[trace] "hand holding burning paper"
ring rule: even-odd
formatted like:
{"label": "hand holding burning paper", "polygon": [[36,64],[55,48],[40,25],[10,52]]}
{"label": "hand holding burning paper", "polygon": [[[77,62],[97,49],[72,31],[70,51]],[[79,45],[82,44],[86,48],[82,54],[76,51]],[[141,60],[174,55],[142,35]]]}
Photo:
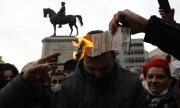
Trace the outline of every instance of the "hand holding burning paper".
{"label": "hand holding burning paper", "polygon": [[73,58],[77,60],[80,60],[84,55],[85,54],[92,57],[100,55],[105,52],[113,50],[117,51],[120,50],[124,50],[129,48],[130,38],[130,29],[128,28],[123,27],[119,27],[116,32],[115,35],[112,36],[109,31],[106,31],[102,33],[90,35],[88,34],[83,37],[75,36],[78,38],[78,42],[73,42],[73,45],[77,47],[73,50],[75,50],[73,54]]}

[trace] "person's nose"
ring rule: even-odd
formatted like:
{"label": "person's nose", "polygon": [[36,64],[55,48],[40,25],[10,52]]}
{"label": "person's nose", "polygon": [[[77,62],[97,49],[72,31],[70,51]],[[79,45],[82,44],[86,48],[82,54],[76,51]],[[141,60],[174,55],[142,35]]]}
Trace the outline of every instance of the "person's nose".
{"label": "person's nose", "polygon": [[154,76],[151,81],[153,82],[157,82],[157,78]]}

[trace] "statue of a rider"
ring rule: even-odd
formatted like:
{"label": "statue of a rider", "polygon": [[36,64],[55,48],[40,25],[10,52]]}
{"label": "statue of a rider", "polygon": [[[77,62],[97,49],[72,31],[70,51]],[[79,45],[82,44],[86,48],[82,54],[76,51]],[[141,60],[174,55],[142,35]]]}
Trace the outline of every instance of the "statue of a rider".
{"label": "statue of a rider", "polygon": [[[62,6],[60,10],[57,14],[59,17],[60,18],[64,17],[66,15],[65,10],[66,10],[65,6],[65,2],[61,2],[61,6]],[[60,27],[62,27],[60,23],[59,26]]]}

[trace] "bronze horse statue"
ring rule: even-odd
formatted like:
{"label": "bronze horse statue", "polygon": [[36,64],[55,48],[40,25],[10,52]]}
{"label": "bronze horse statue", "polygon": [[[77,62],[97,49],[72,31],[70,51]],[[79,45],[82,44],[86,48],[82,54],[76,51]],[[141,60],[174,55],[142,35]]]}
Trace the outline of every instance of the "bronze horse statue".
{"label": "bronze horse statue", "polygon": [[44,8],[43,10],[44,14],[44,18],[45,16],[46,18],[49,13],[49,16],[51,24],[53,24],[54,29],[54,33],[53,36],[56,36],[56,24],[62,25],[67,24],[69,24],[70,29],[71,29],[70,35],[71,37],[73,31],[73,27],[74,25],[77,31],[77,34],[75,35],[78,35],[78,28],[76,24],[76,17],[77,17],[79,21],[81,26],[83,25],[82,18],[80,15],[68,15],[61,17],[56,14],[55,11],[51,10],[53,9],[48,8]]}

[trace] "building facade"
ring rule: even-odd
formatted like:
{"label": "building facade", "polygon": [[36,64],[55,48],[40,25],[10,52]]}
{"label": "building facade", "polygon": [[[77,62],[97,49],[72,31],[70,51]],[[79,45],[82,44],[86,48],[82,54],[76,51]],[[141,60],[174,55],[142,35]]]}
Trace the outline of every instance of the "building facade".
{"label": "building facade", "polygon": [[144,46],[143,39],[131,39],[131,43],[130,46],[131,46],[129,50],[120,51],[116,53],[117,55],[117,59],[119,63],[120,63],[123,68],[129,69],[133,67],[138,67],[142,68],[146,62],[147,54],[144,48]]}
{"label": "building facade", "polygon": [[149,61],[156,58],[160,58],[165,59],[167,55],[168,54],[162,51],[158,48],[157,48],[153,50],[148,53],[148,56],[147,61]]}

